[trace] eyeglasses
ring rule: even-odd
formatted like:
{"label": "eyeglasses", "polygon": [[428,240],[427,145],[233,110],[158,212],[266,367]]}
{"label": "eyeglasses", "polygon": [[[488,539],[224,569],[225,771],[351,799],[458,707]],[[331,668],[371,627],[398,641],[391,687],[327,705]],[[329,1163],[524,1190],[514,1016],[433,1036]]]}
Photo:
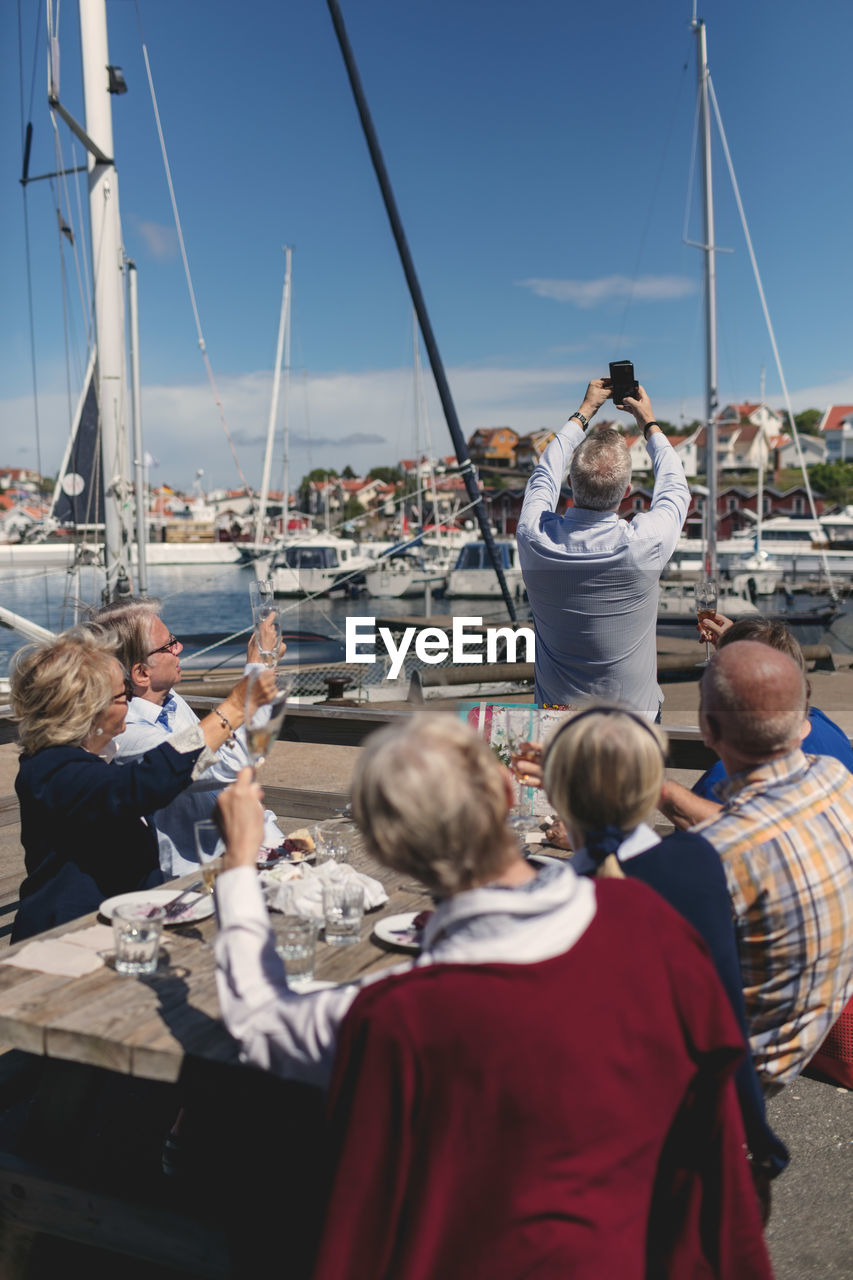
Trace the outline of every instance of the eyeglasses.
{"label": "eyeglasses", "polygon": [[117,703],[129,703],[134,696],[133,684],[129,676],[124,675],[124,687],[123,691],[112,698],[112,702]]}
{"label": "eyeglasses", "polygon": [[174,652],[175,648],[181,643],[174,635],[170,633],[168,641],[159,647],[149,652],[147,656],[149,657],[159,653]]}

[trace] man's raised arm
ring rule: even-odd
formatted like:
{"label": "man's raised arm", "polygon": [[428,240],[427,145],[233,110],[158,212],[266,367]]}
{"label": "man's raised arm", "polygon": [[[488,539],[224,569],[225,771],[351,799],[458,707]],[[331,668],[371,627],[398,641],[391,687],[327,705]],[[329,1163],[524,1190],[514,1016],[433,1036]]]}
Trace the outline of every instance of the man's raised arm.
{"label": "man's raised arm", "polygon": [[519,524],[535,528],[542,513],[556,510],[559,501],[561,486],[568,471],[572,455],[584,437],[584,430],[594,415],[610,396],[610,379],[601,378],[590,381],[580,409],[568,420],[545,450],[538,465],[527,482]]}
{"label": "man's raised arm", "polygon": [[661,538],[668,548],[667,559],[674,550],[688,511],[690,495],[681,459],[656,422],[650,400],[644,388],[640,387],[636,398],[625,397],[623,407],[631,412],[644,436],[654,472],[654,487],[650,511],[635,519],[642,519],[644,523],[654,517],[661,526]]}

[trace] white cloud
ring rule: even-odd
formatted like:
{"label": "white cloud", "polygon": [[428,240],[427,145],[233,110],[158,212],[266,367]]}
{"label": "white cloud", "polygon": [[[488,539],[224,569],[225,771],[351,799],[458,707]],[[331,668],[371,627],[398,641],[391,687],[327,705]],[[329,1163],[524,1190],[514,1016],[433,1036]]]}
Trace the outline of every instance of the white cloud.
{"label": "white cloud", "polygon": [[538,296],[552,299],[559,302],[569,302],[581,308],[588,309],[607,302],[629,299],[640,301],[664,301],[680,299],[695,292],[696,284],[690,277],[676,276],[642,276],[635,279],[621,275],[612,275],[586,281],[542,278],[531,278],[517,282],[520,286],[528,289]]}
{"label": "white cloud", "polygon": [[149,221],[135,220],[135,227],[142,238],[149,254],[157,261],[168,261],[176,257],[178,246],[177,236],[173,227]]}
{"label": "white cloud", "polygon": [[[413,375],[408,368],[351,373],[343,372],[292,379],[289,410],[291,436],[290,473],[294,485],[312,466],[341,468],[348,463],[359,471],[415,454]],[[464,367],[448,369],[448,378],[465,438],[480,426],[507,424],[520,433],[560,425],[579,402],[591,370],[585,365],[558,367]],[[207,485],[235,487],[241,482],[208,385],[201,383],[185,386],[143,385],[143,426],[146,449],[160,460],[155,479],[190,488],[198,466],[204,466]],[[271,392],[271,373],[261,372],[220,379],[219,388],[227,422],[245,479],[259,485]],[[63,453],[67,431],[67,397],[62,393],[40,395],[41,457],[45,473],[55,473]],[[28,453],[14,458],[19,464],[37,466],[31,397],[0,401],[0,416],[6,441],[31,444]],[[823,409],[828,403],[853,403],[853,375],[790,392],[795,413],[811,405]],[[658,416],[677,424],[701,417],[704,411],[701,392],[686,399],[666,395],[664,386],[652,394]],[[454,451],[431,378],[425,374],[432,452],[447,457]],[[744,399],[744,394],[721,391],[720,403]],[[274,476],[279,484],[282,447],[278,440]],[[604,410],[604,414],[630,425],[630,415]],[[771,392],[768,403],[780,408],[782,397]]]}

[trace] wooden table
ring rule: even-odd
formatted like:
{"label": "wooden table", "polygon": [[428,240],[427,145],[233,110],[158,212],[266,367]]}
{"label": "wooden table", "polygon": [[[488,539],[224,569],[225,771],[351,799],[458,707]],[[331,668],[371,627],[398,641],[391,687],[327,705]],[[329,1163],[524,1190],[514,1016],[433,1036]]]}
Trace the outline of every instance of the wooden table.
{"label": "wooden table", "polygon": [[[236,1062],[237,1047],[220,1020],[215,980],[215,917],[207,920],[166,930],[167,962],[150,978],[132,979],[118,975],[109,965],[80,978],[60,977],[0,963],[0,1042],[33,1054],[107,1069],[139,1078],[168,1082],[179,1080],[186,1056],[217,1062]],[[316,978],[338,982],[352,980],[406,959],[402,952],[390,952],[371,940],[373,925],[381,916],[421,910],[430,905],[426,893],[408,877],[380,867],[361,850],[352,854],[353,865],[384,883],[389,903],[364,917],[360,943],[341,948],[317,941]],[[94,914],[39,936],[56,938],[97,922]],[[192,874],[175,883],[188,885],[195,878]],[[27,944],[21,943],[9,949],[10,957]]]}
{"label": "wooden table", "polygon": [[[235,1237],[234,1225],[253,1215],[281,1226],[291,1213],[290,1239],[314,1206],[310,1192],[267,1205],[266,1215],[241,1183],[267,1190],[281,1177],[281,1152],[315,1143],[323,1121],[320,1093],[239,1065],[237,1046],[220,1019],[215,980],[215,917],[204,921],[168,929],[167,962],[151,978],[123,978],[108,966],[80,978],[60,977],[0,964],[0,1042],[37,1056],[42,1078],[33,1108],[39,1117],[21,1153],[0,1152],[0,1272],[4,1275],[3,1237],[30,1240],[32,1232],[126,1253],[156,1265],[187,1268],[193,1274],[217,1279],[256,1273],[266,1257],[243,1253],[249,1236]],[[229,1116],[231,1138],[243,1125],[255,1139],[214,1175],[214,1190],[223,1192],[225,1209],[198,1201],[158,1175],[141,1190],[122,1179],[89,1178],[72,1159],[89,1139],[85,1118],[94,1098],[108,1091],[116,1096],[118,1123],[142,1116],[141,1099],[158,1098],[149,1146],[156,1138],[156,1152],[179,1106],[197,1099],[210,1110],[210,1097],[237,1098],[237,1117]],[[385,950],[371,940],[374,923],[380,916],[425,909],[430,899],[410,878],[377,866],[362,852],[352,853],[352,864],[383,882],[390,901],[364,918],[360,943],[341,948],[317,942],[316,977],[341,983],[405,960],[405,953]],[[40,936],[59,937],[97,922],[93,914]],[[233,1167],[240,1175],[233,1189],[222,1188]],[[4,951],[4,959],[26,944]],[[221,1116],[214,1100],[215,1124]],[[304,1274],[294,1263],[293,1276]]]}

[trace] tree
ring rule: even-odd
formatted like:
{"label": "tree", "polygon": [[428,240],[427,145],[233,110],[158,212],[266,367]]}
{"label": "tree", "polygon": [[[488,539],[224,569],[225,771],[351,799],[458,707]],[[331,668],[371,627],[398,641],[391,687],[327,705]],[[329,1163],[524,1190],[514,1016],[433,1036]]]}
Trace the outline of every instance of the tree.
{"label": "tree", "polygon": [[818,426],[823,417],[823,415],[820,410],[814,408],[810,408],[794,415],[794,421],[798,430],[801,434],[814,435],[819,434],[818,430]]}
{"label": "tree", "polygon": [[401,477],[401,472],[399,466],[388,466],[384,465],[371,468],[368,474],[368,478],[372,480],[378,480],[384,483],[397,484]]}
{"label": "tree", "polygon": [[351,466],[348,463],[344,468],[341,474],[343,479],[352,480],[358,478]]}
{"label": "tree", "polygon": [[338,473],[333,469],[329,470],[322,468],[313,468],[300,482],[299,487],[300,503],[304,508],[307,504],[310,485],[314,482],[326,481],[330,478],[337,477]]}
{"label": "tree", "polygon": [[819,463],[808,468],[809,476],[812,485],[829,502],[841,505],[847,505],[853,502],[853,463],[840,461],[829,463]]}

